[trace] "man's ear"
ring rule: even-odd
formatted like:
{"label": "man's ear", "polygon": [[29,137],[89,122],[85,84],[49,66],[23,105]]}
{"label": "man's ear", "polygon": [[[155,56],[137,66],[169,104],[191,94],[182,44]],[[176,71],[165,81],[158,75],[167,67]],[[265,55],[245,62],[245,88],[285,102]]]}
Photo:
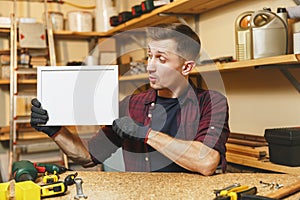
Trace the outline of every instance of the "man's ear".
{"label": "man's ear", "polygon": [[182,66],[182,71],[183,75],[188,75],[192,70],[195,65],[195,61],[185,61],[183,67]]}

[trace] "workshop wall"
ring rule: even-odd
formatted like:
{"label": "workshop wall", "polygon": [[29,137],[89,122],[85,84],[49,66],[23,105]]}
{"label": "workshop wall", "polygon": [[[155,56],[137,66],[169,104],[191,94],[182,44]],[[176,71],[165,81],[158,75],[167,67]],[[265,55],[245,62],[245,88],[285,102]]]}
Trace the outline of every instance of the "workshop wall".
{"label": "workshop wall", "polygon": [[[300,116],[300,106],[296,103],[300,102],[300,95],[278,70],[274,69],[249,69],[222,73],[221,75],[224,86],[224,90],[219,88],[228,98],[230,106],[230,124],[232,132],[246,133],[258,135],[263,135],[265,127],[274,127],[299,126]],[[270,7],[274,12],[279,7],[295,6],[294,0],[242,0],[200,15],[199,33],[202,43],[203,50],[210,58],[214,58],[226,56],[235,56],[235,46],[234,23],[237,16],[244,11],[253,10],[259,10],[265,7]],[[61,40],[56,42],[58,55],[57,54],[58,64],[62,65],[69,61],[81,61],[89,54],[88,43],[83,41],[65,41]],[[34,17],[42,21],[43,3],[23,1],[25,2],[18,2],[18,15],[24,17]],[[118,12],[122,11],[129,10],[132,5],[138,4],[142,0],[115,0]],[[48,10],[60,11],[65,14],[70,11],[78,9],[68,5],[48,4]],[[12,11],[12,1],[1,1],[0,12],[0,16],[9,16]],[[94,5],[96,0],[89,0],[83,1],[77,0],[73,0],[72,3],[84,5]],[[1,39],[0,42],[0,49],[7,48],[9,43]],[[299,81],[299,68],[292,71]],[[133,59],[141,59],[139,54],[135,54]],[[194,27],[193,18],[187,21]],[[0,105],[4,105],[2,101],[4,96],[1,93]]]}
{"label": "workshop wall", "polygon": [[[225,90],[229,101],[230,109],[230,124],[232,132],[255,134],[256,135],[263,135],[265,128],[276,127],[299,126],[300,116],[299,117],[300,109],[299,103],[300,101],[300,95],[287,79],[276,69],[254,69],[244,70],[222,73],[222,77],[225,85]],[[293,0],[266,0],[262,1],[258,0],[245,1],[240,1],[204,14],[200,15],[200,35],[202,42],[204,51],[208,54],[210,58],[216,58],[224,56],[235,56],[235,43],[234,22],[237,16],[245,11],[256,10],[260,10],[265,7],[270,7],[275,13],[278,7],[289,7],[296,6]],[[296,69],[291,72],[300,80],[300,70]]]}

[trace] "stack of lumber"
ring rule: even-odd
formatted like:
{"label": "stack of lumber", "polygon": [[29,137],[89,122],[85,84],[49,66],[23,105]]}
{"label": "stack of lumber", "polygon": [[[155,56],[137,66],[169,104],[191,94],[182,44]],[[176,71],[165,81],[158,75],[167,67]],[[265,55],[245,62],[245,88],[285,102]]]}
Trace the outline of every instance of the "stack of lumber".
{"label": "stack of lumber", "polygon": [[273,163],[269,161],[269,153],[268,144],[263,136],[259,136],[251,135],[235,133],[231,133],[226,145],[227,149],[226,158],[229,163],[234,163],[240,165],[276,172],[294,174],[300,176],[300,167],[294,167],[277,164]]}
{"label": "stack of lumber", "polygon": [[240,162],[241,158],[244,159],[259,160],[263,160],[268,158],[268,144],[263,136],[258,136],[245,134],[235,133],[231,133],[228,140],[226,145],[227,151],[226,155],[228,159],[234,162],[235,161]]}
{"label": "stack of lumber", "polygon": [[[44,133],[38,132],[28,124],[19,124],[17,128],[17,138],[18,140],[22,140],[37,139],[47,138],[49,137],[45,134]],[[0,127],[0,141],[4,141],[9,140],[10,136],[10,127],[8,126],[4,126],[6,127]]]}

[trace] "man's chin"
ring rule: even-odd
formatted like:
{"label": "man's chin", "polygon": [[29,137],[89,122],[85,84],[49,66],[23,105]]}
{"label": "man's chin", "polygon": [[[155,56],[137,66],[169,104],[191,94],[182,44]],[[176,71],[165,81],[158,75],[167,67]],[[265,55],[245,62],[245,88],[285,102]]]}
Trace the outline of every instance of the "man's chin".
{"label": "man's chin", "polygon": [[160,85],[156,84],[150,82],[150,87],[156,90],[162,89],[162,87]]}

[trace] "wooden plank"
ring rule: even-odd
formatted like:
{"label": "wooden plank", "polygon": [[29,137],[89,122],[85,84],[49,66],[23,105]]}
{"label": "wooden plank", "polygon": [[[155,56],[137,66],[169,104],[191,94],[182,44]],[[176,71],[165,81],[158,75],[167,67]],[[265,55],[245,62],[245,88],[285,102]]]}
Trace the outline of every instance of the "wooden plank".
{"label": "wooden plank", "polygon": [[253,158],[248,156],[236,154],[234,153],[228,152],[227,151],[226,156],[228,162],[246,166],[252,167],[260,169],[269,170],[269,171],[285,173],[291,174],[300,175],[300,167],[293,167],[275,164],[270,162],[271,161],[263,161],[256,159],[258,158]]}
{"label": "wooden plank", "polygon": [[244,68],[248,68],[256,66],[270,65],[287,64],[291,64],[298,63],[299,61],[299,55],[291,54],[287,55],[276,56],[263,58],[254,59],[236,62],[226,63],[220,65],[220,70],[232,69],[239,68],[239,69]]}
{"label": "wooden plank", "polygon": [[179,14],[181,13],[196,14],[200,14],[202,13],[230,3],[237,0],[178,0],[168,4],[155,9],[149,13],[144,14],[139,17],[130,20],[126,22],[115,27],[107,32],[108,35],[111,35],[121,31],[127,30],[135,28],[139,28],[148,26],[152,26],[159,23],[163,23],[178,21],[175,17],[162,17],[158,15],[161,13],[175,13]]}
{"label": "wooden plank", "polygon": [[256,149],[252,147],[240,145],[227,143],[226,146],[228,152],[235,153],[241,155],[249,156],[252,157],[256,158],[261,159],[265,157],[266,157],[267,153],[265,150]]}
{"label": "wooden plank", "polygon": [[240,139],[232,138],[228,138],[228,141],[227,142],[229,143],[242,145],[246,146],[255,147],[267,146],[269,144],[266,142],[262,142],[252,141]]}
{"label": "wooden plank", "polygon": [[265,140],[264,136],[250,135],[252,134],[237,133],[231,132],[229,137],[231,138],[240,139],[260,142],[266,142],[266,138]]}
{"label": "wooden plank", "polygon": [[218,71],[223,72],[242,69],[251,68],[255,67],[256,66],[277,65],[290,64],[298,64],[300,60],[300,54],[289,54],[287,55],[283,55],[271,57],[270,57],[248,60],[236,62],[224,63],[217,63],[219,62],[212,64],[200,65],[194,68],[192,72],[192,74]]}

